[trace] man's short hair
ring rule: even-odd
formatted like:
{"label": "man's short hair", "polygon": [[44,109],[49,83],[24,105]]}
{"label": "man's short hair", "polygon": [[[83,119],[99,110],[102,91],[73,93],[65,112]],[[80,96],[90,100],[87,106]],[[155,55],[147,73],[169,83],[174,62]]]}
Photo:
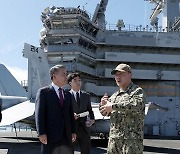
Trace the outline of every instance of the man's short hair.
{"label": "man's short hair", "polygon": [[77,72],[73,73],[70,73],[67,78],[68,83],[70,83],[74,78],[79,77],[80,79],[80,74]]}
{"label": "man's short hair", "polygon": [[53,76],[56,72],[57,74],[59,70],[63,68],[66,68],[66,66],[59,64],[60,65],[56,65],[50,68],[49,72],[51,80],[53,79]]}

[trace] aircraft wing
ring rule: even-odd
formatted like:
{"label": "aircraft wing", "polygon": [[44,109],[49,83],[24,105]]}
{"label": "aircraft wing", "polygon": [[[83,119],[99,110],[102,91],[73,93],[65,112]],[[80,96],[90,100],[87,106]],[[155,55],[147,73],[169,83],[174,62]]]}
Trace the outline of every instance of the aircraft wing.
{"label": "aircraft wing", "polygon": [[145,104],[145,115],[147,115],[148,111],[149,110],[153,110],[154,109],[166,111],[168,110],[168,108],[160,106],[160,105],[150,102],[147,103],[149,104]]}
{"label": "aircraft wing", "polygon": [[102,116],[102,115],[99,111],[99,105],[92,104],[92,109],[94,113],[95,119],[96,120],[105,119],[109,119],[111,118],[106,116]]}
{"label": "aircraft wing", "polygon": [[1,95],[1,92],[0,95],[0,100],[14,100],[25,101],[29,99],[27,97],[13,96],[7,96]]}
{"label": "aircraft wing", "polygon": [[30,100],[29,100],[27,101],[26,101],[11,107],[7,109],[2,111],[2,120],[0,124],[0,126],[4,126],[12,124],[16,122],[24,119],[33,115],[35,110],[35,103],[30,102]]}
{"label": "aircraft wing", "polygon": [[0,75],[1,73],[0,78],[0,91],[2,95],[13,96],[18,96],[27,97],[27,93],[25,89],[22,86],[14,77],[4,65],[0,63]]}
{"label": "aircraft wing", "polygon": [[[148,111],[151,110],[155,109],[160,110],[167,111],[168,109],[168,108],[160,106],[160,105],[150,102],[149,101],[146,105],[145,103],[145,115],[147,115]],[[95,116],[95,120],[105,119],[109,119],[109,117],[105,116],[104,115],[103,117],[99,111],[99,105],[96,103],[91,102],[93,103],[91,103],[93,111]]]}

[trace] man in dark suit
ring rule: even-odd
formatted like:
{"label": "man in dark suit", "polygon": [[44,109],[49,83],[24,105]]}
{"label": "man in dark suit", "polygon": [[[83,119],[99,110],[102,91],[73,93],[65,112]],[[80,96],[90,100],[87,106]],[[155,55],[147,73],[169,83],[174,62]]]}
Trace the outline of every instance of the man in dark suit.
{"label": "man in dark suit", "polygon": [[[70,94],[71,92],[73,106],[74,114],[76,122],[77,136],[77,140],[74,144],[74,147],[77,143],[77,142],[79,143],[81,154],[90,154],[91,141],[90,136],[90,132],[89,127],[95,122],[94,118],[94,114],[92,110],[90,98],[90,96],[89,94],[85,92],[80,90],[81,86],[81,81],[80,74],[78,73],[72,73],[68,75],[68,82],[71,87]],[[88,110],[89,114],[90,115],[83,117],[79,117],[79,113],[87,112]]]}
{"label": "man in dark suit", "polygon": [[39,139],[42,144],[41,149],[41,153],[44,154],[71,154],[72,152],[72,142],[76,141],[75,126],[75,122],[74,115],[71,98],[71,94],[68,92],[63,90],[62,87],[66,84],[67,80],[66,75],[66,70],[65,66],[61,65],[55,65],[57,66],[53,66],[50,70],[50,75],[52,82],[52,84],[46,87],[44,87],[38,90],[36,98],[35,116],[37,132],[39,137]]}

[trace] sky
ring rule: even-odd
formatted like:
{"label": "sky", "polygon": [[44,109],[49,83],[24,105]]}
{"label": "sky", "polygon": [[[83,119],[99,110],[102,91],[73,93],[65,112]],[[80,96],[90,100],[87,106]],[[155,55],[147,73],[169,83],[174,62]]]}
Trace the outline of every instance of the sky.
{"label": "sky", "polygon": [[[80,5],[81,9],[85,8],[87,12],[93,15],[95,9],[100,0],[27,0],[0,0],[0,59],[0,63],[4,64],[16,78],[19,82],[22,80],[27,80],[27,59],[23,57],[23,54],[22,54],[24,43],[28,43],[35,46],[39,46],[39,33],[43,26],[40,18],[41,14],[45,8],[52,6],[71,7],[76,7]],[[123,19],[125,24],[136,25],[134,26],[145,25],[149,25],[149,18],[151,11],[152,6],[149,2],[142,0],[130,0],[132,1],[124,0],[109,0],[106,10],[105,17],[106,15],[106,20],[107,24],[116,24],[118,19]]]}

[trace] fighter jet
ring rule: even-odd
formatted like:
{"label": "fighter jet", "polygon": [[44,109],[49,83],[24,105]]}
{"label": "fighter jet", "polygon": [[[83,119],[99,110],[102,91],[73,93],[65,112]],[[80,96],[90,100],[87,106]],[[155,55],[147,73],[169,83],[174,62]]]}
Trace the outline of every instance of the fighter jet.
{"label": "fighter jet", "polygon": [[[8,70],[3,64],[0,64],[0,93],[1,91],[0,98],[0,102],[2,106],[2,113],[3,119],[2,117],[1,125],[8,125],[13,123],[17,121],[17,120],[21,120],[20,116],[27,117],[25,114],[26,114],[24,110],[20,110],[17,115],[14,113],[17,113],[13,111],[11,107],[20,103],[24,103],[23,104],[28,100],[26,91],[12,75]],[[5,95],[7,96],[4,96]],[[21,97],[18,97],[19,96]]]}
{"label": "fighter jet", "polygon": [[10,125],[11,124],[20,121],[30,124],[31,126],[35,128],[34,114],[35,108],[35,99],[37,91],[39,88],[47,85],[50,84],[50,78],[48,73],[49,67],[44,52],[41,48],[37,48],[33,46],[28,44],[24,44],[23,56],[27,58],[28,58],[28,92],[23,88],[3,64],[0,64],[0,74],[4,74],[0,76],[0,91],[2,94],[0,97],[0,101],[2,101],[2,120],[0,124],[0,126]]}

